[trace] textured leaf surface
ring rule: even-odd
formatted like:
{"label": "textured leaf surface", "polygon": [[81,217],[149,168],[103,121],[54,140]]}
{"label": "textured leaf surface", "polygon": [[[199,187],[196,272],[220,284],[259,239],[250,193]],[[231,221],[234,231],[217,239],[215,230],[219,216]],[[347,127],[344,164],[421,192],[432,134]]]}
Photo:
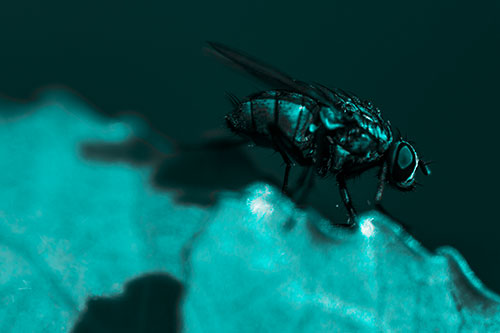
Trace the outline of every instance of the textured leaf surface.
{"label": "textured leaf surface", "polygon": [[264,184],[252,186],[244,195],[228,194],[214,211],[206,227],[193,243],[187,295],[184,306],[186,330],[191,332],[214,331],[238,332],[275,331],[317,332],[322,331],[357,332],[389,331],[416,332],[445,331],[498,331],[500,327],[499,298],[486,290],[468,269],[464,259],[452,248],[440,248],[437,255],[428,251],[387,217],[377,212],[370,212],[360,216],[358,226],[351,229],[334,227],[313,212],[305,213],[297,209],[276,190]]}
{"label": "textured leaf surface", "polygon": [[196,207],[175,206],[167,193],[157,192],[149,182],[151,170],[120,163],[113,164],[87,160],[82,157],[81,145],[89,141],[122,142],[132,135],[133,129],[128,125],[99,118],[85,105],[64,94],[48,94],[35,103],[24,105],[3,105],[0,121],[0,189],[0,332],[52,332],[69,329],[89,296],[111,295],[121,292],[123,283],[145,272],[158,271],[168,272],[179,279],[182,270],[180,253],[183,245],[199,227],[205,213]]}
{"label": "textured leaf surface", "polygon": [[[0,189],[0,327],[2,332],[52,332],[69,330],[85,306],[88,297],[120,295],[126,282],[145,273],[158,271],[168,273],[184,283],[185,291],[181,309],[183,327],[187,332],[322,331],[493,331],[500,331],[499,298],[485,289],[468,268],[464,260],[453,248],[441,248],[435,254],[427,251],[395,223],[379,213],[370,212],[360,217],[358,226],[352,229],[334,227],[314,211],[302,211],[275,189],[265,184],[254,184],[241,193],[223,193],[213,208],[205,209],[175,203],[173,192],[160,192],[150,184],[152,168],[145,166],[90,160],[82,157],[82,145],[94,142],[121,143],[137,134],[137,128],[126,123],[99,118],[87,106],[64,94],[45,94],[37,103],[0,105]],[[161,287],[166,283],[162,278],[153,276],[154,285]],[[137,282],[130,290],[143,290]]]}

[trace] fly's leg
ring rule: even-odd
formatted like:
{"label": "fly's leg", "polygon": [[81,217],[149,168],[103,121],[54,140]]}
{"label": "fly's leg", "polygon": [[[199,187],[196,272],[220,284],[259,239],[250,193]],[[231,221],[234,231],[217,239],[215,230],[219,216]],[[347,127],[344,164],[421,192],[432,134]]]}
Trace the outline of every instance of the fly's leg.
{"label": "fly's leg", "polygon": [[314,184],[314,175],[313,168],[311,167],[307,167],[309,168],[305,169],[298,181],[298,184],[296,190],[297,192],[302,187],[302,191],[296,200],[297,203],[301,203],[305,202],[310,191]]}
{"label": "fly's leg", "polygon": [[312,161],[303,157],[301,152],[299,148],[292,142],[280,128],[273,124],[268,126],[269,133],[271,134],[274,143],[279,145],[282,150],[287,153],[287,155],[294,159],[299,165],[306,166],[310,166],[312,163]]}
{"label": "fly's leg", "polygon": [[388,167],[386,162],[384,162],[381,167],[379,173],[379,183],[375,199],[375,205],[377,210],[383,214],[389,217],[393,220],[398,222],[405,230],[405,231],[410,232],[411,228],[406,224],[392,215],[381,205],[381,201],[384,187],[386,180]]}
{"label": "fly's leg", "polygon": [[384,186],[386,181],[387,171],[387,162],[384,162],[381,167],[379,173],[379,182],[376,195],[375,198],[375,205],[379,205],[383,195]]}
{"label": "fly's leg", "polygon": [[288,184],[289,174],[293,163],[292,161],[286,152],[286,147],[282,140],[282,134],[277,127],[273,126],[269,126],[268,130],[271,135],[272,141],[275,148],[281,155],[286,165],[282,188],[282,194],[288,194]]}
{"label": "fly's leg", "polygon": [[347,226],[351,227],[355,225],[355,218],[357,214],[353,205],[352,202],[351,198],[346,185],[345,177],[341,174],[337,174],[337,182],[342,200],[348,212],[349,218]]}
{"label": "fly's leg", "polygon": [[288,180],[288,176],[292,165],[294,165],[292,159],[299,164],[303,166],[311,165],[311,161],[304,158],[300,150],[286,135],[276,124],[271,124],[268,126],[268,130],[271,136],[273,144],[276,150],[280,153],[284,160],[287,166],[285,173],[283,188],[283,192],[286,193]]}
{"label": "fly's leg", "polygon": [[290,170],[291,170],[292,162],[286,153],[281,150],[278,150],[286,164],[286,166],[283,183],[282,188],[282,193],[284,194],[288,194],[288,181]]}
{"label": "fly's leg", "polygon": [[296,188],[297,190],[304,186],[306,181],[309,176],[311,169],[312,168],[308,167],[304,169],[303,170],[298,180],[297,179],[297,184]]}

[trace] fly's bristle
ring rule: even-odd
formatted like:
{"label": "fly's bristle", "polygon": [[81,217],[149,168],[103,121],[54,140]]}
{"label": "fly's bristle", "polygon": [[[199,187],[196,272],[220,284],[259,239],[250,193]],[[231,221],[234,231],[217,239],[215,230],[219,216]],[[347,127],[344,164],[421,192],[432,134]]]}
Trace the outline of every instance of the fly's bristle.
{"label": "fly's bristle", "polygon": [[396,134],[397,134],[397,138],[399,139],[403,136],[401,136],[401,130],[400,132],[399,128],[395,128]]}
{"label": "fly's bristle", "polygon": [[236,97],[233,93],[225,91],[226,96],[229,100],[235,109],[236,108],[240,106],[241,102],[238,97]]}
{"label": "fly's bristle", "polygon": [[234,114],[230,113],[225,116],[226,125],[233,133],[238,134],[239,132],[240,125],[239,118],[235,117]]}

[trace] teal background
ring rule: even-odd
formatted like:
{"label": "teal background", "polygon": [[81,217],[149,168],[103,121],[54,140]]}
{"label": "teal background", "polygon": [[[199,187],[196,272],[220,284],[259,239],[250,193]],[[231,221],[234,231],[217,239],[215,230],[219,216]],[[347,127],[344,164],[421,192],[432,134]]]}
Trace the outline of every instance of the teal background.
{"label": "teal background", "polygon": [[[36,90],[49,85],[62,85],[78,93],[104,114],[114,116],[130,111],[143,117],[159,132],[181,142],[201,142],[205,131],[223,127],[223,115],[231,109],[223,93],[228,90],[242,96],[260,89],[256,83],[233,72],[202,52],[206,40],[219,41],[248,52],[303,80],[317,81],[329,86],[344,88],[372,101],[382,109],[384,117],[416,143],[417,150],[427,159],[434,160],[432,177],[418,179],[424,186],[413,193],[403,194],[388,188],[383,200],[385,208],[409,226],[414,236],[430,249],[443,245],[451,245],[459,250],[482,281],[495,291],[500,292],[500,271],[497,264],[500,251],[498,216],[498,122],[500,118],[498,103],[500,2],[421,1],[417,3],[356,1],[294,2],[241,1],[237,2],[87,2],[80,4],[59,1],[48,4],[32,1],[3,3],[0,7],[0,92],[3,97],[22,101],[33,97]],[[208,204],[213,191],[225,188],[238,188],[259,179],[280,181],[282,170],[279,158],[268,151],[256,148],[234,153],[208,152],[171,161],[156,179],[161,186],[183,188],[187,201]],[[340,221],[344,216],[333,179],[319,180],[309,202],[325,215]],[[364,175],[351,186],[355,203],[360,210],[367,209],[375,191],[374,172]]]}

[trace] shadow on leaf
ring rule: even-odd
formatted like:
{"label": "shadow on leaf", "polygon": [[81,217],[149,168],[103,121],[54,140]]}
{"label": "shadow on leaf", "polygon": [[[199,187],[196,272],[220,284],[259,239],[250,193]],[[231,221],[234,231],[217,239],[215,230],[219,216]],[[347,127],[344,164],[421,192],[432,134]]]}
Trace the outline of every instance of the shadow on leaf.
{"label": "shadow on leaf", "polygon": [[87,301],[86,309],[81,315],[72,332],[81,333],[119,332],[123,333],[142,332],[178,332],[182,325],[179,312],[179,303],[184,289],[180,282],[166,274],[151,274],[136,279],[126,284],[123,294],[113,297],[94,297]]}

